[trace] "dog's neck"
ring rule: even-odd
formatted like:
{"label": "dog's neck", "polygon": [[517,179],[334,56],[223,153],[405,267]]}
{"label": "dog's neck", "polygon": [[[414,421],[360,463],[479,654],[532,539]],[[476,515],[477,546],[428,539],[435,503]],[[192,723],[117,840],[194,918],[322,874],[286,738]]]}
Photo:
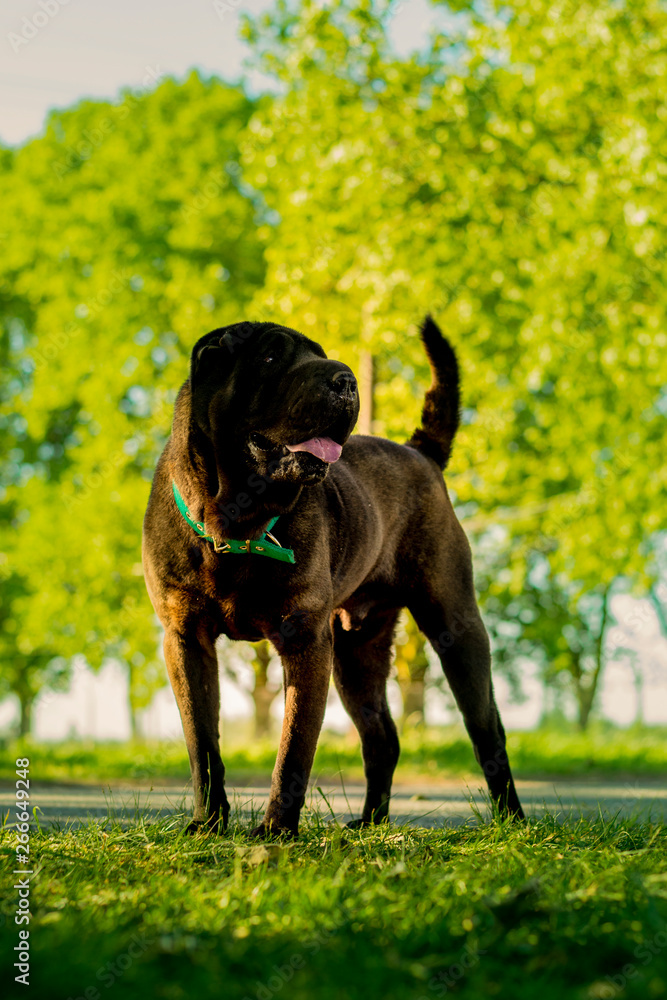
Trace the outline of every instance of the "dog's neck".
{"label": "dog's neck", "polygon": [[208,534],[219,540],[227,538],[257,538],[262,535],[271,519],[293,510],[304,487],[297,484],[272,482],[250,469],[239,460],[226,462],[224,472],[217,461],[211,443],[183,406],[182,389],[177,402],[173,427],[171,455],[179,458],[169,462],[171,474],[187,504],[191,516],[205,527]]}

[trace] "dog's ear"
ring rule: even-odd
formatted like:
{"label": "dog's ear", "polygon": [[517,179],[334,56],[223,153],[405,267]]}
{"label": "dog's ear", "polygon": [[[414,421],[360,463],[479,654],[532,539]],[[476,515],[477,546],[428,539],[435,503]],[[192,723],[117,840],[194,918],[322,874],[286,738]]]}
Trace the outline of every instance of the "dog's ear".
{"label": "dog's ear", "polygon": [[222,366],[231,367],[235,354],[240,346],[246,343],[255,331],[255,323],[243,322],[224,328],[220,328],[210,332],[199,339],[194,346],[191,357],[191,382]]}
{"label": "dog's ear", "polygon": [[194,346],[191,355],[190,374],[192,382],[213,366],[221,355],[221,348],[220,343],[222,330],[216,330],[207,334],[199,339]]}

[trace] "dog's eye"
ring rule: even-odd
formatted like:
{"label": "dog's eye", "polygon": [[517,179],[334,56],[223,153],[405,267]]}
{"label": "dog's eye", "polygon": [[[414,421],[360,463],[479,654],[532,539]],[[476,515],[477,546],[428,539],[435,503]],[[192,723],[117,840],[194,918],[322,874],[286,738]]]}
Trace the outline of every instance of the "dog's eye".
{"label": "dog's eye", "polygon": [[267,354],[263,359],[263,363],[266,364],[270,364],[274,362],[275,360],[275,355],[271,354]]}

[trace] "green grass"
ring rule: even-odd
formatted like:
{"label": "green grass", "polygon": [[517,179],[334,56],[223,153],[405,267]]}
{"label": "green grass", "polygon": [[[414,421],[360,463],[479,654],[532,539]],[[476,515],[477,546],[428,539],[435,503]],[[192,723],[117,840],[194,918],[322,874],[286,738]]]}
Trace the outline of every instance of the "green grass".
{"label": "green grass", "polygon": [[432,830],[386,827],[352,833],[309,813],[299,841],[254,849],[245,830],[236,821],[226,836],[188,838],[180,832],[185,817],[175,815],[155,823],[140,821],[125,829],[111,822],[71,830],[34,832],[30,841],[34,863],[31,925],[32,982],[29,991],[13,984],[14,833],[1,832],[3,944],[0,960],[4,996],[43,998],[190,998],[332,1000],[435,1000],[448,994],[463,998],[499,997],[514,1000],[602,1000],[606,998],[662,998],[667,992],[667,828],[639,821],[574,821],[559,825],[551,816],[517,827],[496,821],[478,827]]}
{"label": "green grass", "polygon": [[[667,729],[663,727],[621,729],[599,724],[584,734],[571,730],[551,728],[509,734],[509,754],[516,774],[520,777],[551,775],[604,777],[624,774],[667,775]],[[189,770],[184,741],[171,743],[135,744],[99,744],[75,742],[59,744],[15,744],[8,748],[0,764],[0,778],[13,781],[13,759],[26,753],[30,758],[33,777],[40,780],[93,781],[157,781],[161,779],[188,780]],[[396,779],[403,780],[479,774],[469,741],[461,726],[405,733]],[[224,747],[223,753],[230,783],[270,774],[275,758],[277,739],[258,741],[248,737],[242,744],[238,733],[231,744]],[[320,742],[315,763],[315,770],[324,777],[342,772],[347,779],[362,777],[360,750],[354,741],[324,733]]]}

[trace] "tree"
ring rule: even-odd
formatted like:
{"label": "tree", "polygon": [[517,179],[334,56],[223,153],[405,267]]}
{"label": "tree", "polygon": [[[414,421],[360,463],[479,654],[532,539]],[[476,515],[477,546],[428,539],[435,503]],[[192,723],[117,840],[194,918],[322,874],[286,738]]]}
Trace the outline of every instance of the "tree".
{"label": "tree", "polygon": [[272,657],[272,650],[269,642],[266,640],[252,645],[253,651],[252,665],[254,676],[254,685],[252,691],[254,710],[254,737],[260,739],[269,735],[271,731],[271,723],[270,710],[275,700],[280,694],[282,690],[282,684],[278,683],[277,685],[269,680],[268,672]]}
{"label": "tree", "polygon": [[173,400],[186,372],[191,345],[204,329],[241,318],[249,298],[262,281],[261,204],[239,179],[238,138],[254,106],[240,90],[192,75],[183,85],[167,79],[152,93],[124,93],[118,102],[83,101],[74,109],[50,114],[44,135],[0,156],[0,197],[15,210],[3,221],[4,239],[0,245],[0,319],[8,376],[2,376],[1,422],[12,433],[0,453],[0,478],[5,488],[1,545],[6,571],[24,580],[23,598],[14,607],[18,634],[32,647],[25,655],[36,656],[44,650],[68,658],[80,652],[95,669],[108,658],[117,659],[127,670],[134,731],[137,712],[166,680],[157,652],[159,633],[145,590],[140,563],[141,522],[154,466],[169,433]]}
{"label": "tree", "polygon": [[33,708],[36,700],[44,691],[64,689],[69,679],[70,671],[70,662],[57,654],[56,649],[45,646],[35,646],[30,637],[21,633],[21,603],[32,596],[26,590],[25,580],[21,577],[10,573],[3,578],[0,593],[0,660],[2,667],[0,674],[0,698],[12,694],[17,698],[19,707],[18,733],[20,737],[27,737],[31,732]]}
{"label": "tree", "polygon": [[[664,429],[662,390],[667,378],[662,326],[667,302],[659,219],[667,194],[659,153],[667,134],[657,82],[667,36],[667,11],[652,0],[636,4],[630,17],[623,8],[548,3],[542,0],[498,17],[473,18],[463,39],[438,37],[420,59],[398,60],[389,53],[383,23],[387,5],[339,0],[326,7],[304,0],[249,22],[248,32],[265,69],[278,75],[285,94],[261,106],[250,121],[243,156],[249,178],[280,218],[279,235],[267,248],[268,274],[258,300],[262,308],[318,336],[335,352],[372,348],[378,363],[377,428],[401,438],[417,419],[425,369],[413,324],[432,303],[461,351],[465,381],[464,423],[452,465],[452,483],[470,512],[523,508],[517,530],[551,544],[549,559],[583,585],[624,574],[639,581],[646,566],[641,544],[658,528],[667,475],[660,459]],[[632,153],[637,134],[644,136],[641,155]],[[280,172],[272,169],[280,147]]]}
{"label": "tree", "polygon": [[636,593],[645,592],[655,576],[650,564],[651,540],[661,526],[667,481],[664,461],[667,287],[664,236],[667,184],[662,155],[667,129],[659,80],[667,46],[667,10],[654,0],[631,6],[537,2],[479,7],[465,2],[460,34],[441,34],[415,58],[399,59],[389,49],[385,29],[389,7],[380,2],[294,0],[246,23],[261,68],[278,77],[281,96],[260,105],[250,121],[242,155],[247,177],[278,217],[277,236],[267,244],[267,276],[256,305],[290,325],[315,333],[332,355],[353,362],[372,351],[376,367],[375,430],[403,441],[417,421],[427,371],[416,335],[416,323],[430,306],[460,351],[464,382],[463,421],[446,479],[463,518],[504,529],[495,539],[506,548],[512,598],[534,587],[526,577],[538,556],[547,561],[551,589],[542,615],[537,591],[531,597],[545,649],[572,636],[565,673],[572,679],[583,725],[590,714],[600,676],[608,590],[615,582]]}
{"label": "tree", "polygon": [[583,730],[587,728],[600,686],[606,661],[605,639],[612,620],[610,609],[610,587],[603,586],[581,596],[563,574],[555,575],[543,555],[533,557],[528,573],[519,588],[514,587],[508,573],[496,564],[486,567],[486,574],[480,581],[486,592],[486,621],[491,633],[495,663],[518,689],[520,682],[520,664],[528,659],[539,666],[541,679],[547,688],[556,687],[569,691],[576,706],[578,726]]}
{"label": "tree", "polygon": [[466,524],[498,525],[512,597],[533,586],[526,576],[542,558],[572,620],[597,630],[601,595],[613,585],[643,594],[658,577],[649,554],[662,523],[667,474],[663,459],[667,384],[667,259],[663,251],[667,193],[663,154],[667,139],[661,82],[667,45],[667,10],[656,0],[605,6],[595,2],[455,3],[462,17],[414,57],[398,58],[388,45],[385,27],[392,8],[382,0],[281,0],[273,11],[245,24],[260,66],[277,77],[279,93],[252,102],[238,89],[193,75],[182,85],[166,79],[153,93],[125,94],[120,102],[88,102],[50,117],[45,134],[16,151],[0,150],[0,197],[13,206],[0,247],[0,318],[7,373],[0,373],[2,551],[7,571],[24,580],[20,631],[37,649],[84,655],[93,666],[114,655],[142,678],[163,676],[155,652],[157,633],[139,569],[138,531],[153,466],[168,431],[173,399],[197,333],[243,316],[269,317],[304,330],[367,375],[373,357],[373,431],[404,441],[417,422],[428,372],[415,325],[431,307],[459,350],[464,378],[462,425],[446,481]]}
{"label": "tree", "polygon": [[403,700],[403,711],[402,720],[403,728],[407,725],[423,725],[425,721],[425,697],[429,662],[426,652],[426,644],[424,636],[419,630],[411,614],[405,612],[401,622],[401,629],[396,637],[395,652],[395,665],[397,672],[397,678]]}

